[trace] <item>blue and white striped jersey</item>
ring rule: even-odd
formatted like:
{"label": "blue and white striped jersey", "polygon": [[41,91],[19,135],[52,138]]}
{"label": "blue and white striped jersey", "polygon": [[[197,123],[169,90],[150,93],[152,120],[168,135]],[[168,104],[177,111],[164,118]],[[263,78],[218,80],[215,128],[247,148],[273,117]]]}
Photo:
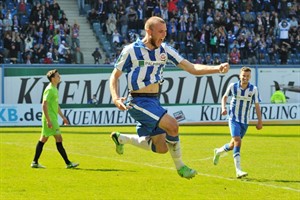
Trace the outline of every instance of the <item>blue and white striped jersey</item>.
{"label": "blue and white striped jersey", "polygon": [[139,38],[136,41],[126,46],[122,51],[115,64],[115,68],[121,71],[126,73],[127,82],[129,91],[135,91],[154,83],[163,83],[163,69],[168,61],[170,61],[177,65],[184,59],[177,51],[170,46],[164,43],[158,48],[153,50],[149,50]]}
{"label": "blue and white striped jersey", "polygon": [[229,119],[235,121],[245,124],[249,124],[249,119],[251,107],[253,103],[257,103],[261,102],[258,91],[258,88],[250,83],[248,83],[248,85],[246,89],[242,89],[240,86],[240,82],[236,82],[238,83],[231,83],[228,87],[224,95],[228,97],[229,95],[233,95],[230,102]]}

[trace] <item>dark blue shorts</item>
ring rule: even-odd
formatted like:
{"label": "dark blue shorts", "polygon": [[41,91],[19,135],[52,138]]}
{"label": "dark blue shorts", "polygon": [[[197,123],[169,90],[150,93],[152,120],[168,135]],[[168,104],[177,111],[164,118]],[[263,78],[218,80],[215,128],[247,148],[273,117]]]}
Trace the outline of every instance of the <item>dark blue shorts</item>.
{"label": "dark blue shorts", "polygon": [[128,97],[128,101],[126,103],[127,106],[131,106],[131,107],[128,111],[129,113],[138,123],[136,127],[138,135],[141,136],[153,136],[167,132],[158,127],[160,120],[167,112],[167,110],[162,107],[159,101],[158,97]]}
{"label": "dark blue shorts", "polygon": [[229,126],[231,134],[232,137],[236,137],[238,136],[242,138],[243,138],[246,133],[248,126],[248,124],[245,124],[238,122],[230,120],[229,121]]}

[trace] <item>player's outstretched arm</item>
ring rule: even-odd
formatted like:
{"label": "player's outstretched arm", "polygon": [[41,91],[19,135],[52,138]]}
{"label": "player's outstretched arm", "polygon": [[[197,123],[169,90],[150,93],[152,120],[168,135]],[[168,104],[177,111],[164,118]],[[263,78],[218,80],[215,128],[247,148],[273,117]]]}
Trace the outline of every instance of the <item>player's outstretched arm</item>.
{"label": "player's outstretched arm", "polygon": [[230,67],[231,66],[227,63],[223,63],[219,65],[210,65],[196,64],[192,63],[185,59],[177,65],[179,66],[179,67],[193,75],[202,75],[218,73],[226,73],[229,71]]}
{"label": "player's outstretched arm", "polygon": [[110,91],[112,98],[113,101],[117,108],[121,110],[125,110],[127,109],[123,102],[127,99],[124,97],[119,97],[119,89],[118,91],[119,86],[118,82],[119,78],[122,74],[123,73],[119,70],[115,68],[112,73],[110,77]]}

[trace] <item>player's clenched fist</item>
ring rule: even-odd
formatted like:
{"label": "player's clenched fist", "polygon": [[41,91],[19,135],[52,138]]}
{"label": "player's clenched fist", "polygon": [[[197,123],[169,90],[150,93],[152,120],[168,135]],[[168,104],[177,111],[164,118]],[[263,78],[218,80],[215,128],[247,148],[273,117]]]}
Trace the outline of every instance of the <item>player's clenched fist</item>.
{"label": "player's clenched fist", "polygon": [[230,67],[229,63],[222,63],[221,65],[220,63],[219,72],[222,73],[227,73],[229,71]]}

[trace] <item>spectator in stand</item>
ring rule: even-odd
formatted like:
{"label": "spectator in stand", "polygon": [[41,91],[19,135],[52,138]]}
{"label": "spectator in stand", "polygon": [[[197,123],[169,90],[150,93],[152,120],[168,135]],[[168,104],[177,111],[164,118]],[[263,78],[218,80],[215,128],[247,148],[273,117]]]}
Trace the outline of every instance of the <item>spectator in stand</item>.
{"label": "spectator in stand", "polygon": [[177,23],[175,19],[173,17],[168,24],[167,30],[168,32],[168,40],[174,39],[173,40],[177,41],[177,33],[178,35],[177,27]]}
{"label": "spectator in stand", "polygon": [[285,42],[282,42],[280,46],[278,47],[279,46],[275,46],[276,49],[279,54],[279,55],[281,62],[280,64],[285,65],[283,64],[287,64],[288,57],[289,55],[289,51],[291,47],[289,43]]}
{"label": "spectator in stand", "polygon": [[105,64],[110,64],[111,62],[109,57],[106,57],[104,63]]}
{"label": "spectator in stand", "polygon": [[18,33],[20,29],[20,27],[19,20],[17,15],[14,15],[13,17],[12,24],[13,22],[12,27],[12,37],[14,38],[17,32]]}
{"label": "spectator in stand", "polygon": [[20,0],[17,6],[17,14],[20,18],[21,16],[22,15],[26,15],[27,14],[26,11],[26,4],[24,0]]}
{"label": "spectator in stand", "polygon": [[203,62],[204,65],[212,65],[213,63],[213,59],[212,59],[210,54],[206,54],[205,59]]}
{"label": "spectator in stand", "polygon": [[247,54],[248,62],[249,66],[251,64],[257,64],[257,60],[256,53],[258,47],[257,45],[252,43],[253,42],[248,42],[247,47]]}
{"label": "spectator in stand", "polygon": [[59,54],[57,48],[53,48],[52,56],[52,60],[54,64],[58,64],[59,62]]}
{"label": "spectator in stand", "polygon": [[203,64],[203,59],[201,55],[198,55],[195,61],[196,64]]}
{"label": "spectator in stand", "polygon": [[31,65],[32,63],[32,59],[30,50],[28,50],[24,52],[23,57],[24,63],[27,64]]}
{"label": "spectator in stand", "polygon": [[227,42],[226,31],[224,26],[222,26],[217,29],[217,52],[223,54],[223,53],[227,53],[227,44],[228,46]]}
{"label": "spectator in stand", "polygon": [[127,38],[128,28],[128,18],[127,14],[123,5],[121,4],[122,5],[119,10],[118,19],[118,23],[120,27],[121,34],[123,38]]}
{"label": "spectator in stand", "polygon": [[243,16],[242,17],[243,21],[243,25],[247,26],[245,27],[250,27],[250,24],[254,24],[255,20],[255,18],[253,14],[248,10],[250,9],[246,9],[246,10]]}
{"label": "spectator in stand", "polygon": [[63,13],[61,18],[59,20],[59,24],[61,24],[65,25],[66,22],[67,24],[68,19],[65,13]]}
{"label": "spectator in stand", "polygon": [[38,53],[39,47],[38,43],[34,43],[33,46],[33,47],[34,48],[30,49],[31,54],[30,54],[31,56],[30,58],[31,62],[32,63],[39,63]]}
{"label": "spectator in stand", "polygon": [[283,42],[289,42],[289,33],[290,27],[291,27],[289,22],[285,19],[284,19],[278,24],[279,30],[279,36],[281,44]]}
{"label": "spectator in stand", "polygon": [[24,40],[24,44],[25,48],[24,46],[25,51],[28,50],[30,50],[33,46],[33,37],[32,37],[29,35],[27,35]]}
{"label": "spectator in stand", "polygon": [[290,26],[292,27],[296,27],[297,28],[299,24],[297,19],[296,16],[292,16],[292,19],[290,21]]}
{"label": "spectator in stand", "polygon": [[169,21],[168,7],[166,4],[165,6],[161,6],[161,16],[166,22]]}
{"label": "spectator in stand", "polygon": [[59,20],[60,11],[61,11],[59,4],[56,2],[55,2],[51,5],[50,6],[51,14],[53,15],[53,19],[56,21],[57,20]]}
{"label": "spectator in stand", "polygon": [[245,33],[242,33],[238,38],[239,45],[240,59],[243,64],[244,62],[244,60],[247,59],[247,48],[246,46],[248,41],[247,40]]}
{"label": "spectator in stand", "polygon": [[186,52],[187,54],[192,53],[194,53],[194,42],[193,37],[191,33],[192,32],[188,32],[187,31],[185,40]]}
{"label": "spectator in stand", "polygon": [[19,51],[17,50],[15,45],[13,42],[11,45],[9,57],[10,57],[10,63],[13,64],[17,64],[18,54]]}
{"label": "spectator in stand", "polygon": [[137,28],[137,13],[134,7],[133,6],[129,8],[129,11],[127,15],[128,21],[128,29],[131,30],[136,30]]}
{"label": "spectator in stand", "polygon": [[215,56],[213,62],[214,65],[218,65],[221,64],[221,61],[219,56]]}
{"label": "spectator in stand", "polygon": [[180,42],[181,41],[185,41],[186,37],[187,27],[187,22],[186,18],[182,15],[181,15],[179,20],[177,30],[178,28],[178,36],[177,40]]}
{"label": "spectator in stand", "polygon": [[38,50],[37,49],[37,54],[39,62],[37,63],[43,63],[44,62],[44,58],[48,57],[47,56],[47,51],[44,47],[44,44],[40,44]]}
{"label": "spectator in stand", "polygon": [[55,33],[52,39],[53,41],[53,47],[58,49],[61,42],[61,40],[60,33],[58,29],[55,29]]}
{"label": "spectator in stand", "polygon": [[4,63],[4,57],[3,50],[0,49],[0,63]]}
{"label": "spectator in stand", "polygon": [[104,3],[103,0],[98,0],[96,3],[95,8],[98,15],[99,20],[101,25],[103,25],[105,22],[107,18],[107,7]]}
{"label": "spectator in stand", "polygon": [[99,50],[99,48],[96,48],[94,52],[93,51],[92,55],[94,59],[94,64],[100,64],[99,61],[101,58],[102,60],[102,56]]}
{"label": "spectator in stand", "polygon": [[258,58],[260,59],[264,59],[267,52],[267,45],[265,39],[265,38],[263,35],[258,42]]}
{"label": "spectator in stand", "polygon": [[112,35],[112,43],[115,48],[117,48],[121,46],[122,38],[121,34],[118,32],[118,29],[115,29]]}
{"label": "spectator in stand", "polygon": [[79,36],[80,26],[77,22],[76,20],[74,23],[74,24],[71,29],[72,35],[71,39],[72,41],[72,48],[75,49],[76,47],[80,47],[80,41]]}
{"label": "spectator in stand", "polygon": [[80,50],[80,47],[76,47],[75,51],[73,55],[73,60],[75,64],[84,64],[84,58],[83,54]]}
{"label": "spectator in stand", "polygon": [[4,39],[3,38],[3,16],[1,12],[0,14],[0,40]]}
{"label": "spectator in stand", "polygon": [[229,45],[230,52],[234,49],[232,48],[237,48],[235,49],[239,50],[240,46],[237,39],[236,38],[230,46]]}
{"label": "spectator in stand", "polygon": [[230,53],[229,55],[230,63],[233,64],[239,64],[240,62],[240,53],[236,47],[234,47]]}
{"label": "spectator in stand", "polygon": [[215,28],[214,30],[212,29],[213,32],[211,33],[209,45],[209,52],[212,54],[217,52],[217,31]]}
{"label": "spectator in stand", "polygon": [[66,57],[68,53],[67,51],[70,49],[65,41],[63,40],[59,46],[58,51],[60,59],[61,58],[66,58]]}
{"label": "spectator in stand", "polygon": [[13,23],[12,18],[10,18],[10,13],[9,15],[10,10],[8,10],[5,16],[5,19],[3,21],[3,30],[5,33],[8,32],[10,33],[12,31],[12,27]]}
{"label": "spectator in stand", "polygon": [[38,44],[45,44],[46,38],[45,37],[46,35],[43,28],[41,27],[40,27],[38,32],[36,32],[35,36],[35,40],[36,40]]}
{"label": "spectator in stand", "polygon": [[94,23],[98,22],[98,15],[95,9],[93,7],[89,13],[88,12],[87,19],[90,24],[92,28],[93,24]]}
{"label": "spectator in stand", "polygon": [[48,32],[48,34],[53,35],[54,35],[55,27],[56,23],[55,20],[54,20],[52,15],[49,15],[47,20],[46,23],[46,28]]}
{"label": "spectator in stand", "polygon": [[47,55],[44,59],[44,64],[52,64],[53,63],[52,58],[52,51],[51,53],[52,49],[50,49],[48,53],[47,54]]}
{"label": "spectator in stand", "polygon": [[9,56],[9,52],[11,48],[12,39],[10,33],[11,32],[7,32],[6,31],[5,36],[3,44],[4,49],[3,54],[4,54],[4,58],[7,58]]}
{"label": "spectator in stand", "polygon": [[116,18],[115,19],[114,15],[110,14],[112,15],[109,15],[109,17],[106,22],[106,26],[107,34],[109,35],[107,35],[110,40],[111,40],[112,36],[112,34],[117,27],[116,28],[117,23]]}

